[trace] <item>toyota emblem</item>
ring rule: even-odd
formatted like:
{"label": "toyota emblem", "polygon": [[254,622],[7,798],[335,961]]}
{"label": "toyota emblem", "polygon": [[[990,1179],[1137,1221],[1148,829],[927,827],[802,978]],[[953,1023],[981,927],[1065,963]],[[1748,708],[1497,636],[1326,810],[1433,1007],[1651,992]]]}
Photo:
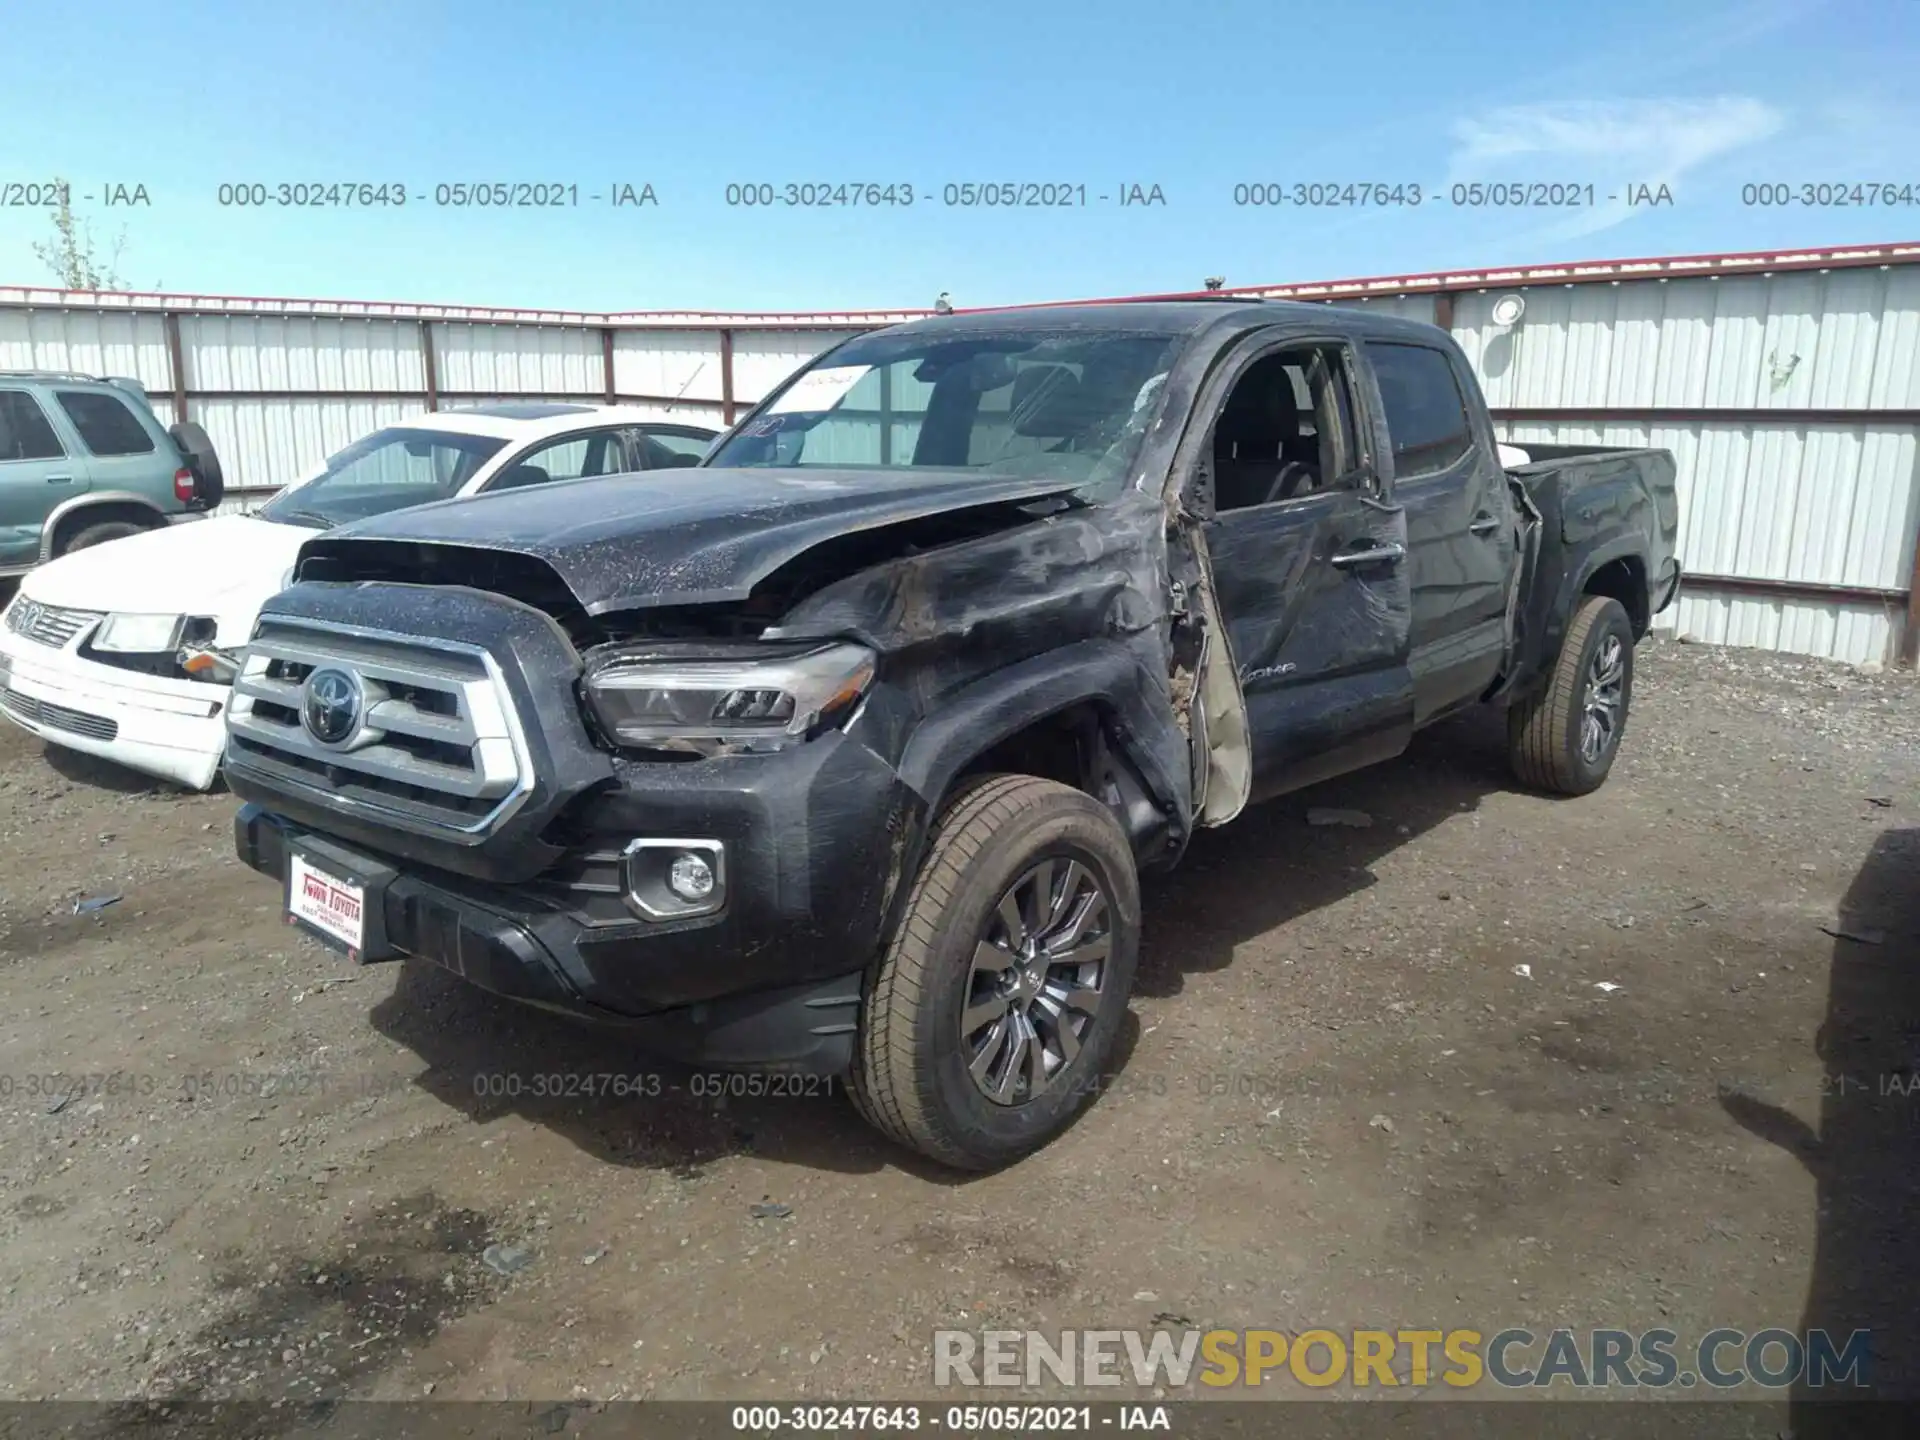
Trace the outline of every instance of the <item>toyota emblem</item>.
{"label": "toyota emblem", "polygon": [[352,737],[359,727],[364,706],[362,686],[358,678],[350,672],[335,668],[321,668],[313,671],[305,681],[302,710],[305,727],[317,739],[325,744],[338,745]]}

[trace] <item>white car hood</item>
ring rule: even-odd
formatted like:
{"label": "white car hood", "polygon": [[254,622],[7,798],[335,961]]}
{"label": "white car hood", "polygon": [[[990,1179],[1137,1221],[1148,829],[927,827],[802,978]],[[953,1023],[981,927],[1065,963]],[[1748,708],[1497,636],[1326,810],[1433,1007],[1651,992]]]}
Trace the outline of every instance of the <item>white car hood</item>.
{"label": "white car hood", "polygon": [[261,605],[280,590],[302,544],[317,533],[313,528],[268,522],[241,515],[226,515],[160,528],[71,553],[33,570],[22,580],[22,594],[42,603],[94,611],[178,614],[216,618],[218,644],[244,644]]}

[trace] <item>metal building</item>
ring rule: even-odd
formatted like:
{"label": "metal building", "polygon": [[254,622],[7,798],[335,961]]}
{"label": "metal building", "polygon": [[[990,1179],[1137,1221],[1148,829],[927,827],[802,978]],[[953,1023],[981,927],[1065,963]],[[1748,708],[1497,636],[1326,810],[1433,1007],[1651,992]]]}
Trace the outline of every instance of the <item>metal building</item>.
{"label": "metal building", "polygon": [[[1678,456],[1687,585],[1663,622],[1707,640],[1862,662],[1912,661],[1920,642],[1920,456],[1920,244],[1593,262],[1233,289],[1232,293],[1382,307],[1449,328],[1476,366],[1505,439],[1666,446]],[[514,397],[617,401],[700,422],[728,424],[796,366],[847,334],[921,316],[923,311],[785,313],[571,312],[287,299],[80,292],[0,286],[0,368],[68,369],[138,377],[168,420],[186,415],[207,427],[226,462],[236,508],[301,475],[365,431],[425,409]]]}

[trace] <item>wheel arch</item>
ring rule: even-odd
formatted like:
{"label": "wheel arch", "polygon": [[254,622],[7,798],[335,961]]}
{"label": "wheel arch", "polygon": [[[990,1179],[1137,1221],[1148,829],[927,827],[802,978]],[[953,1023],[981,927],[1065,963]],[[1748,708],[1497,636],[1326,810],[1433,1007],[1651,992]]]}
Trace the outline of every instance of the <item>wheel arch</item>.
{"label": "wheel arch", "polygon": [[1651,625],[1652,610],[1646,560],[1643,554],[1636,548],[1590,564],[1581,582],[1578,594],[1588,596],[1598,595],[1617,600],[1626,611],[1636,639],[1644,638]]}
{"label": "wheel arch", "polygon": [[902,779],[926,800],[928,816],[936,814],[956,785],[975,774],[1003,771],[1034,774],[1074,786],[1113,808],[1141,864],[1182,847],[1191,819],[1180,797],[1185,796],[1186,741],[1174,722],[1164,691],[1130,649],[1117,640],[1091,640],[1069,645],[995,672],[950,696],[915,730],[898,767]]}
{"label": "wheel arch", "polygon": [[123,519],[155,529],[170,523],[168,512],[147,497],[127,491],[87,492],[64,501],[50,512],[42,528],[40,562],[45,563],[59,554],[63,541],[88,525]]}

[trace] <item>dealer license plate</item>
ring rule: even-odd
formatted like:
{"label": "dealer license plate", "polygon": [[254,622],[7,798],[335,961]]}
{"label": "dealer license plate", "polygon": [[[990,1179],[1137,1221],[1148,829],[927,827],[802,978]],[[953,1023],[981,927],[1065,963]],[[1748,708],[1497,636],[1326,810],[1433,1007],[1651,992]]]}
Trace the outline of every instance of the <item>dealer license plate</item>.
{"label": "dealer license plate", "polygon": [[296,852],[290,859],[287,909],[292,917],[346,948],[352,958],[358,959],[365,943],[365,886],[338,878],[315,866],[303,855]]}

